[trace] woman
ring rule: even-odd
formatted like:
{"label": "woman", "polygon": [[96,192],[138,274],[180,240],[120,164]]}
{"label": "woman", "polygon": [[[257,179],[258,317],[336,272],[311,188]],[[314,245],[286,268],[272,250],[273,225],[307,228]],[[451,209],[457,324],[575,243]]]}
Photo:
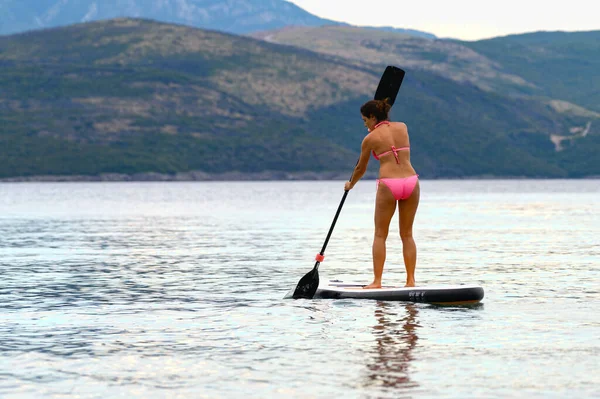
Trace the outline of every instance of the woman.
{"label": "woman", "polygon": [[376,202],[374,219],[375,229],[372,249],[374,278],[373,282],[363,288],[381,288],[382,274],[386,257],[386,240],[388,235],[390,223],[397,205],[399,212],[399,227],[403,248],[403,256],[407,274],[406,287],[415,287],[415,272],[417,253],[412,233],[413,223],[419,202],[420,192],[418,177],[410,162],[409,139],[407,127],[403,122],[389,122],[389,113],[391,106],[385,101],[371,100],[364,104],[360,110],[364,122],[369,132],[362,142],[361,154],[351,179],[345,185],[345,190],[351,190],[366,171],[371,153],[380,163],[379,178],[377,182]]}

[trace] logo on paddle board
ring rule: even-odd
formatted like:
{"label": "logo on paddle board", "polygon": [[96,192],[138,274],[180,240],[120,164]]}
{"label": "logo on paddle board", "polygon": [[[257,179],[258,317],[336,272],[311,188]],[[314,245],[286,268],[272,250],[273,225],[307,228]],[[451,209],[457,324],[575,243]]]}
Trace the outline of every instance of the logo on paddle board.
{"label": "logo on paddle board", "polygon": [[410,290],[409,295],[410,300],[416,301],[420,301],[424,300],[425,294],[425,292],[423,291],[411,291]]}

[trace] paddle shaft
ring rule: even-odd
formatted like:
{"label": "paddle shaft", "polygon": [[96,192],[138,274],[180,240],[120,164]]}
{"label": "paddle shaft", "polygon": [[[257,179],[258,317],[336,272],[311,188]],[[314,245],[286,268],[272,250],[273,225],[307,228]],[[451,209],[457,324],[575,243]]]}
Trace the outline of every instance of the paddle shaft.
{"label": "paddle shaft", "polygon": [[[392,67],[388,67],[385,72],[394,71],[394,73],[401,73],[401,77],[394,87],[388,77],[388,81],[384,85],[381,82],[373,99],[382,100],[389,98],[390,100],[389,104],[393,106],[395,100],[404,76],[404,71],[398,68]],[[323,256],[342,208],[349,191],[345,191],[334,218],[320,253],[321,256]],[[317,272],[320,262],[316,261],[315,265],[312,272]],[[359,158],[354,168],[350,180],[351,182],[356,166],[360,160]]]}
{"label": "paddle shaft", "polygon": [[[344,194],[339,205],[335,215],[331,226],[329,230],[322,248],[319,255],[323,256],[331,236],[336,223],[346,199],[349,192],[348,190],[345,190]],[[314,270],[318,270],[320,262],[316,261],[314,268]],[[350,178],[351,182],[354,172],[354,170],[358,164],[358,160]]]}

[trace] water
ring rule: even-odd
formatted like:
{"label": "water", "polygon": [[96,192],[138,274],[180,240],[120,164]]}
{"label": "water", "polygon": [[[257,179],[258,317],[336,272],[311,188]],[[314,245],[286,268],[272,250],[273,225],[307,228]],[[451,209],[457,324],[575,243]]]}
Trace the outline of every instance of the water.
{"label": "water", "polygon": [[[422,181],[422,197],[414,232],[418,247],[417,284],[481,284],[487,293],[480,307],[441,307],[431,305],[351,300],[285,300],[281,299],[312,267],[343,193],[343,182],[91,183],[0,184],[0,397],[5,398],[193,398],[323,398],[336,396],[351,398],[583,398],[600,397],[600,181]],[[350,193],[330,242],[320,276],[370,283],[370,252],[375,182],[363,181]],[[384,283],[401,284],[405,279],[396,219],[390,232]]]}

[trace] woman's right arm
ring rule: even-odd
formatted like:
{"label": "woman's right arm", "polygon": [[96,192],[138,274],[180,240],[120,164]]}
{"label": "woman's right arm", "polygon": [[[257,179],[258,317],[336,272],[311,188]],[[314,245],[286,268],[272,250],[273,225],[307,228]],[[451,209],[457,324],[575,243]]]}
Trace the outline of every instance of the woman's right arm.
{"label": "woman's right arm", "polygon": [[357,182],[362,178],[366,171],[370,157],[371,151],[370,139],[367,135],[363,140],[361,147],[361,153],[358,161],[355,167],[351,178],[349,182],[347,182],[345,187],[346,191],[352,189]]}

